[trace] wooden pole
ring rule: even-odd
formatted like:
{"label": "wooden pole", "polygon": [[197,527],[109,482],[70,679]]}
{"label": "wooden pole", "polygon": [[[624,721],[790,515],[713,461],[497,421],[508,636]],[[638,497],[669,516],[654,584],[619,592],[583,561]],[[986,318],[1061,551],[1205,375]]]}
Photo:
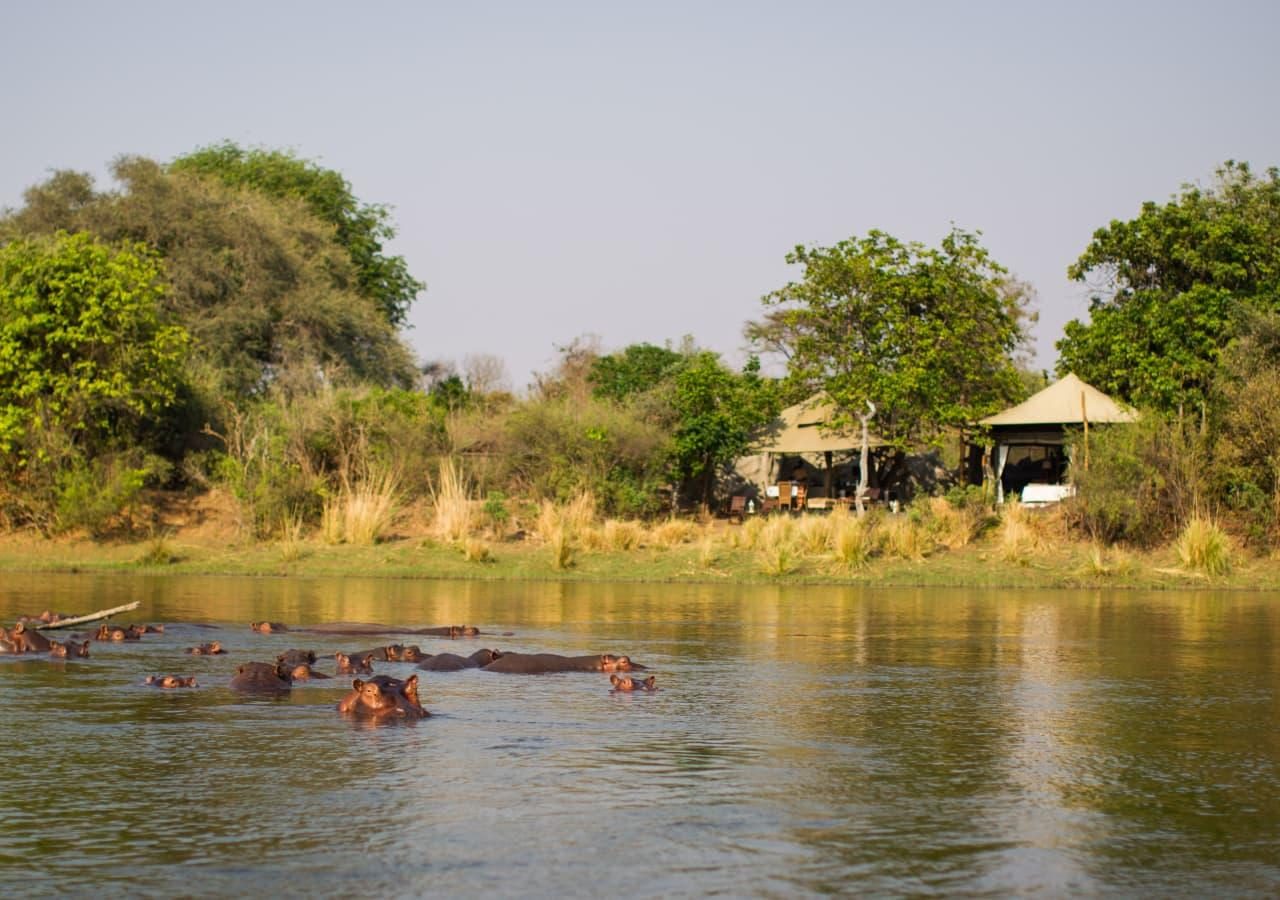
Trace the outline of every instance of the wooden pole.
{"label": "wooden pole", "polygon": [[1085,392],[1081,391],[1080,400],[1083,427],[1084,471],[1089,471],[1089,425],[1087,415]]}

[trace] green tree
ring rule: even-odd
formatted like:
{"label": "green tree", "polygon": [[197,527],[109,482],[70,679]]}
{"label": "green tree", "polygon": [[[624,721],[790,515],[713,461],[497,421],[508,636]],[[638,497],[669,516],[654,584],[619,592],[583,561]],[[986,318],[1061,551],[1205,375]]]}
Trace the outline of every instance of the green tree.
{"label": "green tree", "polygon": [[0,248],[0,449],[21,459],[20,447],[33,431],[60,423],[89,455],[114,444],[132,442],[143,422],[175,401],[183,373],[183,361],[190,338],[182,327],[167,323],[162,313],[163,280],[160,262],[147,248],[138,245],[106,246],[88,234],[59,234],[46,238],[13,241]]}
{"label": "green tree", "polygon": [[206,393],[236,401],[261,394],[269,386],[305,389],[323,383],[365,380],[387,386],[409,386],[417,380],[410,353],[376,304],[357,290],[355,271],[344,250],[332,240],[332,226],[318,219],[302,200],[242,190],[193,173],[169,172],[154,161],[126,156],[112,165],[121,190],[96,194],[87,176],[61,172],[25,193],[26,205],[0,222],[0,234],[15,236],[51,233],[54,229],[90,232],[109,242],[142,242],[156,249],[164,260],[166,281],[163,305],[193,335],[192,371],[208,384]]}
{"label": "green tree", "polygon": [[647,343],[631,344],[620,351],[595,358],[591,364],[587,378],[596,397],[622,401],[637,394],[653,389],[676,370],[685,361],[685,355],[668,347],[661,347]]}
{"label": "green tree", "polygon": [[752,358],[741,374],[727,368],[715,352],[701,351],[688,356],[671,379],[671,407],[677,417],[672,437],[674,467],[681,480],[699,480],[701,503],[710,505],[718,468],[745,454],[754,432],[778,413],[778,396],[774,383],[761,377],[758,359]]}
{"label": "green tree", "polygon": [[409,307],[426,285],[410,276],[406,261],[401,256],[388,256],[383,245],[395,236],[388,206],[362,203],[353,195],[351,186],[341,174],[284,151],[242,148],[229,141],[195,150],[172,161],[171,170],[213,176],[230,186],[247,187],[275,197],[300,199],[318,218],[334,226],[336,241],[345,249],[354,268],[359,292],[373,301],[393,326],[403,326]]}
{"label": "green tree", "polygon": [[757,345],[786,356],[790,396],[826,390],[850,424],[872,402],[878,410],[871,427],[891,448],[883,456],[878,479],[885,486],[901,477],[907,452],[926,446],[938,446],[947,429],[960,429],[1022,395],[1016,356],[1027,340],[1029,290],[992,259],[974,234],[953,228],[937,248],[902,242],[878,230],[828,247],[795,247],[786,260],[804,268],[803,278],[765,296],[766,316],[746,329]]}
{"label": "green tree", "polygon": [[1068,322],[1059,348],[1059,372],[1073,371],[1089,382],[1132,403],[1169,412],[1202,410],[1220,353],[1235,333],[1246,308],[1280,309],[1280,171],[1273,168],[1260,178],[1244,163],[1228,162],[1218,170],[1215,185],[1206,189],[1188,185],[1167,204],[1145,203],[1135,220],[1114,222],[1096,231],[1087,250],[1068,270],[1070,277],[1093,286],[1089,322]]}

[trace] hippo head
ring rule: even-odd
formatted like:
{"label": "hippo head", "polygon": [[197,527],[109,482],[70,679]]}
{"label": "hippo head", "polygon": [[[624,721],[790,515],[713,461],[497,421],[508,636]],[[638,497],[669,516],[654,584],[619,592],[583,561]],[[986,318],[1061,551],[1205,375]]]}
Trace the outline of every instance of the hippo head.
{"label": "hippo head", "polygon": [[64,658],[68,656],[68,646],[57,641],[51,641],[49,652],[51,656],[59,658]]}
{"label": "hippo head", "polygon": [[418,645],[408,645],[403,647],[399,658],[401,661],[413,663],[419,662],[426,658],[421,649]]}

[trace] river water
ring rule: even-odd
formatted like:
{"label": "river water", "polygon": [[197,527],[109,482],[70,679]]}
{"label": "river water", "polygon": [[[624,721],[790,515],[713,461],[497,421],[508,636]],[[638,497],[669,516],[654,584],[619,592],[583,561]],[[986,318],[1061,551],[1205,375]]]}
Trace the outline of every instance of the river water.
{"label": "river water", "polygon": [[[571,897],[597,896],[1020,895],[1274,896],[1280,893],[1280,605],[1264,594],[994,591],[163,577],[6,575],[0,583],[0,621],[49,608],[74,614],[141,599],[140,610],[117,621],[166,622],[166,633],[125,644],[95,644],[87,661],[0,656],[0,762],[9,795],[0,825],[0,866],[8,891],[35,896],[413,895]],[[423,674],[424,721],[375,725],[336,714],[345,679],[301,684],[283,699],[244,697],[226,688],[235,665],[300,646],[325,654],[388,643],[377,639],[250,632],[248,622],[265,618],[300,625],[339,621],[476,625],[493,634],[471,639],[413,638],[427,652],[469,652],[480,647],[566,653],[620,652],[648,665],[660,689],[652,694],[613,694],[605,674],[505,675],[475,671]],[[196,674],[200,688],[169,692],[141,686],[145,674]],[[220,640],[228,655],[193,658],[183,647]],[[375,670],[405,676],[413,666],[382,662]]]}

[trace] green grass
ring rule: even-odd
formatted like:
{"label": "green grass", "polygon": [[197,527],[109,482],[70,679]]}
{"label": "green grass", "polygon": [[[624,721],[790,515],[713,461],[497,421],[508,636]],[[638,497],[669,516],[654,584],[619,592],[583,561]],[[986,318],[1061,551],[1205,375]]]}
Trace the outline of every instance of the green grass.
{"label": "green grass", "polygon": [[[706,542],[617,550],[574,550],[571,567],[557,568],[555,555],[539,540],[492,543],[492,560],[478,566],[454,546],[406,538],[371,546],[329,545],[319,537],[303,543],[306,550],[286,562],[277,543],[202,544],[184,543],[180,535],[166,537],[165,552],[157,554],[150,542],[45,541],[22,534],[0,537],[0,571],[93,572],[136,572],[162,568],[167,574],[206,574],[387,577],[443,579],[686,582],[801,584],[857,584],[863,586],[946,586],[1067,588],[1090,587],[1162,589],[1204,588],[1204,575],[1181,568],[1173,546],[1148,554],[1132,554],[1126,566],[1102,570],[1090,565],[1090,544],[1055,545],[1052,552],[1034,555],[1025,566],[1003,559],[997,535],[959,549],[935,553],[922,561],[873,556],[855,571],[832,563],[830,550],[824,558],[797,554],[783,566],[772,565],[762,572],[760,549],[734,545],[724,536],[714,544],[714,568],[708,568]],[[1280,561],[1240,557],[1229,572],[1214,579],[1214,588],[1280,590]]]}

